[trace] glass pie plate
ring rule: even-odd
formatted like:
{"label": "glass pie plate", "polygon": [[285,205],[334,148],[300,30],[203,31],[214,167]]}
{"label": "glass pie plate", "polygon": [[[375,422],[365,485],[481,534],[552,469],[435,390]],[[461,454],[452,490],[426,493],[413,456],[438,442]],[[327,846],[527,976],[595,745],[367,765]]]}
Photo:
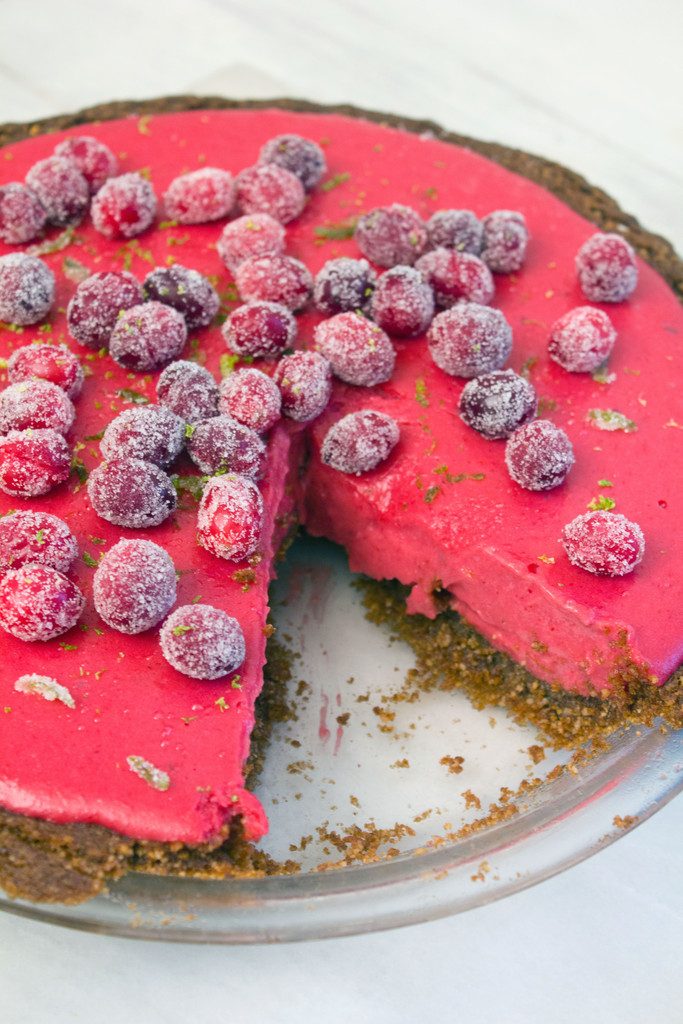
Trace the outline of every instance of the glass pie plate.
{"label": "glass pie plate", "polygon": [[[32,904],[0,898],[0,906],[9,912],[75,928],[136,938],[215,943],[273,942],[328,937],[390,928],[465,911],[529,887],[593,855],[658,810],[683,787],[683,745],[680,734],[656,729],[626,730],[614,736],[607,750],[538,784],[525,785],[569,761],[571,752],[541,748],[533,729],[517,725],[498,709],[475,710],[463,694],[434,688],[406,701],[405,677],[414,660],[410,648],[367,620],[343,552],[329,543],[301,537],[290,550],[272,595],[278,634],[295,654],[290,700],[297,716],[274,727],[256,789],[269,813],[272,828],[262,847],[277,860],[294,859],[301,867],[297,874],[222,880],[200,880],[130,874],[94,900],[75,907]],[[476,825],[493,803],[516,810],[481,829]]]}

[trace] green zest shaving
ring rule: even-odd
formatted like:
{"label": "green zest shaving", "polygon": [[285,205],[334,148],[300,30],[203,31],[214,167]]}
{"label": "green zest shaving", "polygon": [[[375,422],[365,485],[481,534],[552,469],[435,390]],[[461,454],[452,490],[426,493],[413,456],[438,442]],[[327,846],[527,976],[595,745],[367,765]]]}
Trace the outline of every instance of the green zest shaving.
{"label": "green zest shaving", "polygon": [[152,763],[138,755],[129,755],[126,759],[128,766],[130,770],[153,788],[160,791],[167,791],[170,785],[170,778],[168,774],[154,766]]}
{"label": "green zest shaving", "polygon": [[635,422],[619,412],[611,409],[591,409],[588,413],[588,422],[598,429],[606,431],[616,431],[621,430],[625,432],[633,432],[637,430],[637,426]]}

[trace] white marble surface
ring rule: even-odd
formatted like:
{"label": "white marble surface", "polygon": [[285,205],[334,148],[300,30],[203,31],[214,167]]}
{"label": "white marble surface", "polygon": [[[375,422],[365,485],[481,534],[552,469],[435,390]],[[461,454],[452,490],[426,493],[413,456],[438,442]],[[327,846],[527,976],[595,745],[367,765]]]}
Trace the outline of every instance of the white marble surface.
{"label": "white marble surface", "polygon": [[[318,0],[314,7],[284,0],[0,0],[0,121],[36,118],[107,100],[193,91],[240,96],[296,95],[432,117],[450,128],[553,156],[599,183],[652,229],[659,230],[683,249],[683,142],[680,95],[680,41],[683,24],[681,0],[436,0],[420,5],[403,0]],[[143,944],[77,934],[5,915],[0,918],[0,1023],[5,1024],[122,1024],[327,1021],[372,1020],[375,1024],[446,1019],[471,1024],[574,1024],[578,1020],[603,1024],[678,1024],[683,1018],[679,947],[683,938],[680,838],[683,831],[683,802],[680,798],[650,821],[589,862],[512,899],[457,918],[387,934],[280,948],[230,949]]]}

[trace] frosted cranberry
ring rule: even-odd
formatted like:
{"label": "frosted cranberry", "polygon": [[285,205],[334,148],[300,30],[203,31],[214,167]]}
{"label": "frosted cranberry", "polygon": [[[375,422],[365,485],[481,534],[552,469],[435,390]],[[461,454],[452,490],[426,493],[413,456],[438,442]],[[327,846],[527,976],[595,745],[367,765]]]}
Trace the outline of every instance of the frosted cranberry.
{"label": "frosted cranberry", "polygon": [[371,302],[371,314],[378,325],[389,334],[399,337],[413,337],[423,333],[428,327],[434,315],[434,295],[431,287],[425,281],[417,269],[405,266],[398,266],[384,272],[379,278]]}
{"label": "frosted cranberry", "polygon": [[285,169],[295,175],[301,182],[307,191],[313,190],[327,170],[324,153],[317,143],[296,134],[284,134],[275,137],[266,142],[259,153],[260,164],[274,164]]}
{"label": "frosted cranberry", "polygon": [[193,362],[182,360],[170,363],[160,374],[156,386],[156,391],[159,402],[170,409],[187,423],[193,423],[216,415],[218,410],[218,387],[212,375],[203,367]]}
{"label": "frosted cranberry", "polygon": [[79,223],[86,213],[90,198],[88,182],[75,164],[58,156],[52,156],[39,161],[30,168],[26,175],[26,184],[37,197],[46,212],[48,221],[52,224],[60,226]]}
{"label": "frosted cranberry", "polygon": [[331,396],[332,382],[332,372],[330,362],[318,352],[306,351],[297,351],[281,359],[276,368],[274,378],[280,389],[283,415],[298,422],[308,422],[318,417],[328,405]]}
{"label": "frosted cranberry", "polygon": [[313,279],[309,271],[301,261],[288,256],[264,256],[258,258],[250,259],[240,264],[235,273],[235,281],[241,297],[244,301],[267,301],[281,304],[295,312],[306,306],[311,297],[313,289]]}
{"label": "frosted cranberry", "polygon": [[317,310],[326,314],[330,314],[358,310],[363,310],[367,307],[372,296],[377,276],[366,260],[341,257],[326,262],[315,278],[314,287],[314,303]]}
{"label": "frosted cranberry", "polygon": [[247,303],[236,309],[230,314],[222,328],[222,332],[228,348],[236,354],[257,357],[277,357],[286,349],[293,346],[297,332],[296,320],[288,308],[280,303],[264,301],[256,301]]}
{"label": "frosted cranberry", "polygon": [[9,379],[13,384],[36,379],[47,381],[59,387],[71,400],[80,394],[84,378],[82,366],[74,354],[63,344],[58,345],[40,344],[36,343],[17,348],[9,358],[7,367]]}
{"label": "frosted cranberry", "polygon": [[512,345],[512,330],[501,311],[472,303],[461,303],[437,315],[434,319],[428,333],[430,353],[436,365],[453,376],[474,377],[500,368],[509,356]]}
{"label": "frosted cranberry", "polygon": [[110,422],[105,431],[100,444],[101,452],[105,459],[130,458],[141,459],[164,468],[177,459],[183,449],[185,438],[185,422],[164,405],[148,405],[124,410]]}
{"label": "frosted cranberry", "polygon": [[242,665],[246,654],[246,647],[243,632],[238,621],[222,610],[205,604],[183,606],[175,610],[162,626],[160,633],[160,643],[163,656],[173,668],[187,676],[198,679],[216,679],[233,672]]}
{"label": "frosted cranberry", "polygon": [[241,263],[247,260],[263,256],[282,255],[285,247],[285,229],[277,220],[265,213],[258,213],[238,218],[225,226],[217,244],[218,254],[228,269],[234,273]]}
{"label": "frosted cranberry", "polygon": [[423,252],[427,243],[427,230],[420,216],[411,208],[398,204],[376,208],[359,218],[353,237],[366,258],[383,267],[392,267],[398,264],[412,265]]}
{"label": "frosted cranberry", "polygon": [[46,641],[61,635],[71,629],[79,619],[85,603],[83,595],[79,588],[64,575],[51,567],[34,563],[28,563],[20,568],[8,571],[0,580],[0,628],[21,640],[29,642]]}
{"label": "frosted cranberry", "polygon": [[0,321],[24,326],[36,323],[45,318],[53,305],[55,292],[55,278],[51,270],[42,260],[24,253],[11,253],[0,257]]}
{"label": "frosted cranberry", "polygon": [[198,512],[198,541],[206,550],[219,557],[238,562],[250,557],[257,549],[262,531],[264,510],[262,497],[257,487],[250,479],[236,474],[229,474],[210,479],[204,490]]}
{"label": "frosted cranberry", "polygon": [[66,159],[74,164],[86,180],[91,194],[95,194],[102,187],[106,180],[116,175],[118,171],[118,160],[110,148],[96,138],[89,136],[74,136],[63,141],[55,149],[56,156]]}
{"label": "frosted cranberry", "polygon": [[329,361],[335,376],[347,383],[368,387],[376,385],[389,379],[393,372],[396,354],[390,340],[381,328],[356,313],[342,313],[318,324],[314,332],[315,346]]}
{"label": "frosted cranberry", "polygon": [[459,415],[465,423],[489,439],[499,439],[506,438],[522,425],[535,417],[537,408],[537,396],[531,383],[511,370],[500,370],[471,379],[464,387],[459,400]]}
{"label": "frosted cranberry", "polygon": [[0,518],[0,571],[18,568],[28,562],[46,565],[63,573],[68,571],[78,553],[77,542],[67,525],[57,517],[41,511],[17,511]]}
{"label": "frosted cranberry", "polygon": [[93,199],[91,209],[93,224],[97,231],[108,238],[132,238],[142,233],[152,224],[156,212],[157,202],[152,185],[137,173],[127,173],[120,176],[108,179]]}
{"label": "frosted cranberry", "polygon": [[30,380],[10,385],[0,393],[0,433],[6,433],[12,430],[23,430],[39,428],[50,428],[64,435],[68,432],[75,420],[75,410],[72,402],[62,389],[46,381],[38,380]]}
{"label": "frosted cranberry", "polygon": [[483,224],[472,211],[464,210],[449,209],[435,212],[427,223],[428,244],[431,249],[444,248],[472,254],[478,256],[481,250],[483,241]]}
{"label": "frosted cranberry", "polygon": [[492,271],[499,273],[509,273],[519,270],[524,263],[529,237],[524,215],[516,211],[498,210],[488,215],[483,220],[484,234],[481,258]]}
{"label": "frosted cranberry", "polygon": [[271,429],[281,417],[281,400],[280,389],[273,379],[256,368],[244,368],[236,371],[223,379],[220,388],[220,409],[238,422],[260,434],[264,433]]}
{"label": "frosted cranberry", "polygon": [[488,305],[493,297],[495,288],[491,272],[483,261],[473,255],[450,249],[439,248],[425,254],[417,263],[417,267],[424,279],[433,289],[436,303],[443,308],[449,308],[459,301],[475,302],[482,305]]}
{"label": "frosted cranberry", "polygon": [[112,358],[124,368],[140,372],[153,370],[163,366],[177,358],[183,350],[187,337],[187,327],[181,314],[171,307],[159,302],[151,301],[144,304],[131,307],[119,315],[110,337],[109,348]]}
{"label": "frosted cranberry", "polygon": [[11,245],[23,244],[32,240],[38,236],[47,222],[47,215],[37,196],[23,184],[13,182],[0,186],[0,240]]}
{"label": "frosted cranberry", "polygon": [[580,286],[586,298],[594,302],[620,302],[632,295],[637,283],[638,273],[634,250],[624,238],[616,234],[596,233],[581,246],[576,257],[576,267]]}
{"label": "frosted cranberry", "polygon": [[610,355],[617,337],[616,332],[607,314],[592,307],[584,306],[573,309],[556,321],[551,330],[549,346],[549,353],[552,359],[569,372],[591,372],[597,369]]}
{"label": "frosted cranberry", "polygon": [[330,427],[321,445],[321,459],[323,463],[346,474],[361,475],[375,468],[386,460],[398,442],[400,434],[398,424],[392,417],[378,411],[367,409],[348,414]]}
{"label": "frosted cranberry", "polygon": [[90,473],[87,486],[89,497],[93,508],[100,517],[113,524],[133,529],[141,529],[158,525],[174,512],[177,503],[175,490],[169,477],[156,465],[134,458],[118,458],[109,462],[105,462]]}
{"label": "frosted cranberry", "polygon": [[241,171],[236,178],[236,204],[241,214],[266,213],[283,224],[287,224],[301,213],[305,204],[305,190],[298,177],[282,167],[274,164],[260,164]]}
{"label": "frosted cranberry", "polygon": [[146,299],[162,302],[178,311],[185,319],[188,329],[192,330],[210,324],[218,312],[220,305],[220,300],[216,291],[207,278],[196,270],[184,267],[180,264],[175,264],[170,267],[157,267],[147,275],[143,283],[143,294]]}
{"label": "frosted cranberry", "polygon": [[94,349],[107,348],[112,331],[121,312],[141,303],[143,299],[141,286],[132,274],[125,272],[97,272],[78,284],[76,291],[67,308],[67,321],[71,336],[81,344]]}
{"label": "frosted cranberry", "polygon": [[51,429],[34,429],[36,430],[14,431],[0,438],[0,490],[13,496],[28,498],[45,494],[68,478],[71,467],[71,450],[61,433]]}
{"label": "frosted cranberry", "polygon": [[93,582],[93,595],[95,607],[101,618],[111,627],[126,634],[138,634],[154,627],[166,616],[176,599],[176,574],[173,561],[166,551],[155,543],[145,540],[121,540],[106,553],[95,571]]}
{"label": "frosted cranberry", "polygon": [[233,177],[228,171],[213,167],[204,167],[175,178],[170,184],[164,196],[164,205],[168,217],[182,224],[197,224],[211,222],[228,216],[233,207],[235,197]]}
{"label": "frosted cranberry", "polygon": [[505,459],[508,470],[513,480],[526,489],[540,491],[552,489],[563,483],[574,462],[574,454],[572,444],[565,432],[550,421],[540,419],[523,425],[510,436],[505,446]]}
{"label": "frosted cranberry", "polygon": [[256,432],[238,422],[227,415],[222,414],[197,424],[187,443],[188,454],[203,474],[209,474],[227,470],[231,473],[238,473],[253,479],[260,479],[264,473],[266,457],[265,445]]}
{"label": "frosted cranberry", "polygon": [[563,528],[563,544],[571,564],[597,575],[615,577],[629,574],[642,560],[645,549],[645,539],[640,527],[622,515],[600,510],[581,514]]}

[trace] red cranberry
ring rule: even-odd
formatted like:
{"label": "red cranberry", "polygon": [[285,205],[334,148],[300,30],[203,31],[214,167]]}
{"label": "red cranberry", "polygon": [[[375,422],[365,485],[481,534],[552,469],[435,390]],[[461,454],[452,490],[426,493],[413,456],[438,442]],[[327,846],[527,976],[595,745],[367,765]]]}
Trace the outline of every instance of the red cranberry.
{"label": "red cranberry", "polygon": [[47,381],[60,388],[71,400],[80,394],[84,378],[83,368],[76,357],[64,344],[54,345],[35,343],[17,348],[9,358],[7,367],[9,379],[13,384],[36,379]]}
{"label": "red cranberry", "polygon": [[164,196],[164,205],[168,217],[182,224],[197,224],[211,222],[228,216],[234,205],[235,194],[233,177],[228,171],[212,167],[204,167],[175,178],[170,184]]}
{"label": "red cranberry", "polygon": [[434,296],[431,286],[427,284],[418,270],[412,267],[398,266],[388,270],[379,277],[371,302],[371,312],[374,320],[385,332],[398,337],[413,337],[426,331],[434,315]]}
{"label": "red cranberry", "polygon": [[162,626],[160,633],[160,643],[163,656],[173,668],[187,676],[198,679],[216,679],[233,672],[242,665],[246,654],[246,647],[243,632],[237,620],[222,610],[205,604],[181,606],[173,612]]}
{"label": "red cranberry", "polygon": [[185,319],[188,329],[192,330],[209,325],[219,311],[220,300],[216,291],[207,278],[196,270],[184,267],[180,264],[175,264],[170,267],[157,267],[147,275],[143,283],[143,292],[145,299],[159,301],[177,310]]}
{"label": "red cranberry", "polygon": [[45,318],[53,305],[55,290],[55,278],[51,270],[42,260],[24,253],[11,253],[0,257],[0,320],[23,326],[36,323]]}
{"label": "red cranberry", "polygon": [[366,260],[341,257],[326,262],[315,278],[314,289],[314,303],[317,310],[326,314],[363,310],[367,307],[372,296],[377,276]]}
{"label": "red cranberry", "polygon": [[295,312],[306,306],[312,296],[313,282],[311,274],[302,262],[289,256],[264,256],[250,259],[240,264],[235,273],[235,281],[241,297],[244,301],[268,301],[281,304]]}
{"label": "red cranberry", "polygon": [[267,213],[283,224],[287,224],[301,213],[305,204],[305,190],[298,177],[282,167],[271,163],[257,165],[241,171],[236,178],[236,204],[241,214]]}
{"label": "red cranberry", "polygon": [[31,241],[39,235],[47,221],[47,215],[37,196],[23,184],[13,182],[0,186],[0,240],[6,244],[17,245]]}
{"label": "red cranberry", "polygon": [[608,233],[596,233],[581,246],[576,257],[576,267],[580,286],[586,298],[594,302],[620,302],[628,298],[633,292],[637,283],[638,273],[634,250],[626,240],[619,235]]}
{"label": "red cranberry", "polygon": [[220,388],[220,409],[238,422],[260,434],[267,433],[281,417],[281,397],[279,387],[272,378],[256,368],[243,368],[232,373],[222,381]]}
{"label": "red cranberry", "polygon": [[97,231],[108,238],[133,238],[149,228],[154,219],[157,203],[155,194],[151,185],[141,175],[134,173],[127,173],[120,176],[108,179],[93,199],[91,210],[93,224]]}
{"label": "red cranberry", "polygon": [[593,307],[583,306],[571,310],[555,322],[551,330],[549,346],[549,353],[552,359],[569,372],[591,372],[597,369],[610,355],[617,337],[616,332],[607,314]]}
{"label": "red cranberry", "polygon": [[183,448],[185,440],[185,422],[178,416],[164,405],[147,405],[124,410],[110,422],[105,431],[100,444],[101,452],[105,459],[112,460],[119,458],[136,458],[165,468],[178,458]]}
{"label": "red cranberry", "polygon": [[356,313],[342,313],[322,322],[314,329],[315,347],[329,360],[334,375],[347,383],[369,387],[388,380],[393,372],[396,354],[390,340],[381,328]]}
{"label": "red cranberry", "polygon": [[231,313],[223,326],[222,331],[227,347],[236,354],[257,357],[277,357],[286,349],[292,347],[296,338],[297,330],[296,320],[288,308],[276,302],[258,301],[246,303]]}
{"label": "red cranberry", "polygon": [[430,353],[436,365],[453,376],[474,377],[499,369],[509,356],[512,345],[512,331],[501,310],[471,303],[461,303],[437,315],[433,321],[428,334]]}
{"label": "red cranberry", "polygon": [[285,169],[296,176],[307,191],[311,191],[319,182],[327,169],[325,157],[321,147],[313,141],[294,134],[284,134],[275,137],[266,142],[259,153],[260,164],[274,164]]}
{"label": "red cranberry", "polygon": [[77,541],[66,524],[56,516],[40,511],[17,511],[0,518],[0,572],[18,568],[29,562],[46,565],[63,573],[68,571],[78,553]]}
{"label": "red cranberry", "polygon": [[118,171],[118,161],[112,150],[96,138],[89,136],[73,136],[60,143],[55,149],[55,155],[69,161],[75,165],[86,180],[91,194],[95,194],[102,187],[106,180],[116,175]]}
{"label": "red cranberry", "polygon": [[141,303],[143,299],[142,290],[139,283],[132,274],[125,272],[98,272],[87,278],[79,284],[67,308],[67,319],[70,335],[81,344],[94,349],[107,348],[112,331],[121,312]]}
{"label": "red cranberry", "polygon": [[482,248],[483,236],[483,224],[470,210],[449,209],[435,212],[426,224],[429,245],[430,249],[446,248],[468,253],[478,256]]}
{"label": "red cranberry", "polygon": [[100,517],[113,524],[133,529],[141,529],[158,525],[174,512],[177,503],[175,490],[169,477],[157,466],[139,459],[126,457],[105,462],[92,471],[88,479],[88,493],[93,509]]}
{"label": "red cranberry", "polygon": [[187,327],[181,314],[171,307],[160,302],[152,301],[124,310],[118,317],[110,337],[109,348],[112,358],[124,368],[140,372],[150,371],[163,366],[177,358],[181,353],[187,339]]}
{"label": "red cranberry", "polygon": [[318,352],[306,351],[298,351],[281,359],[276,368],[274,378],[280,389],[283,415],[298,422],[308,422],[318,417],[328,405],[331,396],[332,378],[331,366],[328,360]]}
{"label": "red cranberry", "polygon": [[573,447],[566,433],[550,421],[541,419],[525,424],[513,433],[506,442],[505,459],[508,470],[513,480],[526,489],[537,491],[549,490],[563,483],[574,462]]}
{"label": "red cranberry", "polygon": [[63,634],[74,626],[82,613],[85,601],[80,589],[64,575],[51,567],[34,563],[28,563],[17,569],[8,571],[0,580],[0,628],[21,640],[29,642],[46,641]]}
{"label": "red cranberry", "polygon": [[12,431],[0,439],[0,490],[13,496],[27,498],[43,495],[67,479],[71,468],[71,451],[63,436],[53,429],[34,429],[22,431]]}
{"label": "red cranberry", "polygon": [[606,511],[591,511],[578,516],[563,528],[563,544],[571,564],[594,574],[613,577],[627,575],[642,561],[645,548],[645,539],[639,526],[622,515]]}
{"label": "red cranberry", "polygon": [[398,264],[413,265],[424,250],[427,243],[427,231],[422,219],[413,209],[399,204],[392,204],[391,206],[375,208],[360,218],[355,228],[354,237],[361,251],[366,258],[383,267],[392,267]]}
{"label": "red cranberry", "polygon": [[483,219],[484,234],[481,258],[492,271],[499,273],[509,273],[519,270],[524,263],[529,237],[524,215],[515,211],[499,210],[491,213]]}
{"label": "red cranberry", "polygon": [[88,182],[75,164],[58,156],[53,156],[42,160],[33,165],[26,174],[26,184],[35,194],[45,210],[50,223],[58,226],[79,223],[86,213],[90,198]]}
{"label": "red cranberry", "polygon": [[285,228],[276,220],[264,212],[238,218],[225,226],[217,244],[218,254],[228,269],[234,273],[242,262],[262,256],[279,256],[284,252],[285,242]]}
{"label": "red cranberry", "polygon": [[64,435],[68,432],[75,420],[75,410],[73,404],[65,392],[55,385],[43,380],[31,380],[12,384],[0,393],[0,433],[39,428],[50,428]]}
{"label": "red cranberry", "polygon": [[124,540],[115,544],[105,555],[95,571],[93,582],[93,595],[95,607],[101,618],[111,627],[126,634],[138,634],[152,628],[166,616],[176,599],[176,574],[173,561],[166,551],[155,543],[145,540]]}
{"label": "red cranberry", "polygon": [[375,468],[386,460],[398,442],[400,434],[397,422],[390,416],[374,410],[365,409],[346,415],[330,427],[322,443],[321,450],[321,461],[337,470],[347,474],[361,475]]}
{"label": "red cranberry", "polygon": [[489,439],[499,439],[506,438],[517,429],[536,415],[537,401],[535,390],[529,381],[510,370],[500,370],[476,377],[468,382],[463,389],[459,402],[459,415],[465,423]]}
{"label": "red cranberry", "polygon": [[449,308],[459,301],[473,302],[487,306],[492,300],[495,288],[491,272],[483,261],[473,255],[451,249],[439,248],[427,253],[418,261],[417,268],[434,291],[434,296],[438,305],[444,308]]}
{"label": "red cranberry", "polygon": [[156,386],[156,391],[159,402],[168,408],[187,423],[194,423],[216,415],[218,410],[218,387],[212,375],[203,367],[191,361],[181,360],[170,363],[160,374]]}
{"label": "red cranberry", "polygon": [[257,549],[262,531],[264,510],[262,497],[257,487],[250,479],[236,474],[229,474],[210,479],[204,490],[198,513],[198,541],[206,550],[219,557],[238,562],[250,557]]}
{"label": "red cranberry", "polygon": [[238,422],[227,415],[222,414],[197,424],[187,443],[188,454],[203,474],[212,474],[220,471],[241,474],[253,479],[260,479],[265,471],[266,451],[265,445],[256,432]]}

